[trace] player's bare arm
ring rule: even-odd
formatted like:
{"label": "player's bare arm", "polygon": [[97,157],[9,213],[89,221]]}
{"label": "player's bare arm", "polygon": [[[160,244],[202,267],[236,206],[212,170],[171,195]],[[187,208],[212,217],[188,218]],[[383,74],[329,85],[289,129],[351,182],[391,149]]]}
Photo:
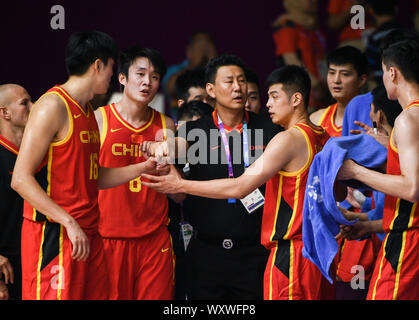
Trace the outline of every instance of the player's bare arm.
{"label": "player's bare arm", "polygon": [[377,172],[358,165],[351,160],[345,161],[338,174],[338,179],[342,180],[355,179],[362,182],[376,190],[411,202],[417,202],[419,199],[419,141],[417,138],[419,135],[419,111],[414,108],[403,112],[396,120],[392,140],[393,144],[398,148],[400,164],[401,175],[390,175]]}
{"label": "player's bare arm", "polygon": [[323,113],[325,112],[326,108],[322,108],[310,114],[310,121],[315,124],[318,124]]}
{"label": "player's bare arm", "polygon": [[70,216],[67,212],[53,201],[42,188],[34,177],[43,160],[51,143],[59,141],[65,138],[69,129],[69,123],[67,110],[62,100],[57,96],[52,93],[41,98],[33,107],[26,126],[19,153],[16,162],[12,179],[11,187],[16,191],[37,210],[56,222],[64,226],[73,245],[72,257],[76,260],[84,260],[88,257],[90,249],[87,237],[74,218]]}
{"label": "player's bare arm", "polygon": [[142,175],[150,180],[150,182],[144,182],[144,184],[160,192],[167,193],[184,193],[211,198],[221,199],[228,198],[243,198],[257,188],[267,181],[279,171],[290,166],[295,155],[296,148],[290,148],[291,141],[295,141],[295,132],[285,131],[278,134],[270,141],[261,157],[257,160],[248,168],[244,174],[236,178],[219,179],[207,181],[192,181],[183,179],[173,166],[168,176],[156,177],[148,175]]}

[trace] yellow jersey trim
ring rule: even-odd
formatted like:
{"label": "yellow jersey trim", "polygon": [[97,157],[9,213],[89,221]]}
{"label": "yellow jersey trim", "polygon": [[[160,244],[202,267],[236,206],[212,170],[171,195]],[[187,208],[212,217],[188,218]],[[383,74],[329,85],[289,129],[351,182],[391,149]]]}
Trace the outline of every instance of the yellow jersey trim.
{"label": "yellow jersey trim", "polygon": [[270,273],[269,288],[269,300],[272,300],[272,296],[273,280],[273,269],[275,264],[277,252],[278,251],[278,247],[276,246],[274,250],[274,255],[273,253],[272,261],[270,269]]}
{"label": "yellow jersey trim", "polygon": [[73,119],[73,115],[69,106],[68,103],[64,97],[57,92],[52,91],[54,92],[49,92],[45,93],[42,97],[46,95],[53,94],[54,94],[61,98],[61,99],[64,103],[66,107],[68,118],[69,123],[69,127],[66,135],[63,139],[58,141],[52,142],[51,143],[52,146],[59,146],[65,144],[71,137],[73,133],[74,125]]}
{"label": "yellow jersey trim", "polygon": [[100,139],[101,141],[101,145],[103,145],[107,135],[108,125],[108,119],[104,107],[100,107],[99,109],[102,115],[102,126],[101,130],[102,130]]}
{"label": "yellow jersey trim", "polygon": [[292,215],[287,227],[287,231],[283,237],[284,240],[288,240],[287,238],[292,228],[293,223],[295,219],[296,213],[298,209],[299,192],[301,179],[301,175],[298,175],[296,179],[296,181],[294,193],[294,205]]}
{"label": "yellow jersey trim", "polygon": [[161,120],[163,132],[164,137],[165,141],[167,138],[167,134],[166,119],[164,114],[160,113]]}
{"label": "yellow jersey trim", "polygon": [[290,240],[290,256],[289,279],[289,300],[293,300],[293,290],[294,274],[293,276],[294,268],[294,255],[293,240]]}
{"label": "yellow jersey trim", "polygon": [[320,126],[321,126],[321,125],[325,118],[328,113],[329,109],[333,106],[332,105],[328,107],[327,107],[323,113],[322,114],[319,120],[318,121],[317,125]]}
{"label": "yellow jersey trim", "polygon": [[64,282],[63,276],[64,278],[63,256],[63,225],[60,225],[59,247],[59,268],[58,273],[59,271],[58,279],[57,298],[57,300],[61,300],[61,296],[62,292],[61,291],[64,287],[63,280]]}
{"label": "yellow jersey trim", "polygon": [[335,117],[337,110],[337,103],[332,106],[333,110],[333,111],[330,118],[330,123],[331,123],[334,130],[338,132],[341,132],[342,130],[342,126],[338,127],[335,124]]}
{"label": "yellow jersey trim", "polygon": [[391,149],[397,153],[398,153],[398,148],[394,145],[393,138],[394,128],[393,128],[390,134],[390,145]]}
{"label": "yellow jersey trim", "polygon": [[12,146],[7,143],[7,142],[0,138],[0,144],[2,145],[10,151],[16,154],[17,156],[18,154],[18,150],[16,149]]}
{"label": "yellow jersey trim", "polygon": [[148,120],[146,124],[139,128],[135,128],[122,118],[119,114],[115,107],[115,104],[111,104],[110,108],[112,112],[118,120],[122,124],[127,128],[132,131],[136,133],[142,132],[143,131],[149,127],[152,123],[154,119],[155,114],[155,110],[151,108],[152,113],[149,120]]}
{"label": "yellow jersey trim", "polygon": [[40,300],[41,282],[41,267],[42,263],[43,255],[42,249],[44,241],[44,236],[46,224],[46,221],[42,223],[42,235],[41,242],[40,246],[38,259],[37,274],[36,299],[39,300]]}
{"label": "yellow jersey trim", "polygon": [[87,114],[85,111],[83,107],[75,100],[62,88],[58,86],[53,87],[57,89],[61,92],[70,100],[79,108],[83,115],[84,114],[88,119],[90,115],[90,111],[91,107],[90,102],[87,103]]}
{"label": "yellow jersey trim", "polygon": [[283,176],[281,174],[279,181],[278,192],[277,196],[277,200],[275,212],[275,218],[273,228],[271,233],[270,240],[272,243],[273,239],[274,234],[275,236],[277,222],[278,220],[278,215],[281,201],[282,197],[283,180]]}
{"label": "yellow jersey trim", "polygon": [[307,143],[307,147],[309,152],[308,158],[304,166],[300,169],[296,171],[290,172],[282,171],[278,171],[278,174],[289,177],[292,176],[297,176],[301,174],[309,167],[313,157],[313,152],[312,150],[310,141],[308,136],[306,132],[302,129],[297,126],[294,126],[294,128],[296,128],[301,131]]}

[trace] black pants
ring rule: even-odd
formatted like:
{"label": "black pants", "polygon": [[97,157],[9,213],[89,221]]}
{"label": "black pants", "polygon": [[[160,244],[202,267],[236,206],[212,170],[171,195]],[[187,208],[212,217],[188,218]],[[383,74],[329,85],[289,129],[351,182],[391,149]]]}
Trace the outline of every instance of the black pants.
{"label": "black pants", "polygon": [[185,258],[186,265],[187,291],[188,299],[195,300],[225,300],[229,299],[242,300],[263,300],[263,277],[269,253],[264,247],[258,244],[239,248],[225,249],[223,247],[208,243],[195,238],[191,240]]}

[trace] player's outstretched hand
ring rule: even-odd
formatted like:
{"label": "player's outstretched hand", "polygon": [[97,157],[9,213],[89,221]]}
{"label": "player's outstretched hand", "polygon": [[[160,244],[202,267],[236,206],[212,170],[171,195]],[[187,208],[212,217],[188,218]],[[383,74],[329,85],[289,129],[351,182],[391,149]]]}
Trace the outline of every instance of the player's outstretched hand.
{"label": "player's outstretched hand", "polygon": [[168,174],[160,176],[155,176],[147,174],[140,175],[150,181],[142,181],[142,184],[155,190],[159,192],[164,193],[173,194],[181,192],[180,187],[182,179],[181,175],[179,173],[176,168],[172,165],[170,165],[170,169]]}
{"label": "player's outstretched hand", "polygon": [[389,134],[378,122],[377,125],[376,131],[372,128],[364,123],[363,123],[359,121],[354,121],[354,125],[355,124],[362,128],[364,130],[358,130],[354,129],[349,131],[352,134],[359,134],[363,133],[368,135],[372,137],[379,143],[385,147],[387,148],[387,147],[389,143]]}

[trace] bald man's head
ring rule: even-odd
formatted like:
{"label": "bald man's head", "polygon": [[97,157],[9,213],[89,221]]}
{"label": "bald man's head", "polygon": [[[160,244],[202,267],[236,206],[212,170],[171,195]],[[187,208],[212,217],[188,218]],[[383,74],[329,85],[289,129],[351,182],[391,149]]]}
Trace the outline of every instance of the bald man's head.
{"label": "bald man's head", "polygon": [[0,122],[1,126],[8,125],[20,127],[24,127],[27,121],[30,109],[32,107],[32,103],[31,98],[26,90],[22,87],[16,84],[5,84],[0,86]]}

